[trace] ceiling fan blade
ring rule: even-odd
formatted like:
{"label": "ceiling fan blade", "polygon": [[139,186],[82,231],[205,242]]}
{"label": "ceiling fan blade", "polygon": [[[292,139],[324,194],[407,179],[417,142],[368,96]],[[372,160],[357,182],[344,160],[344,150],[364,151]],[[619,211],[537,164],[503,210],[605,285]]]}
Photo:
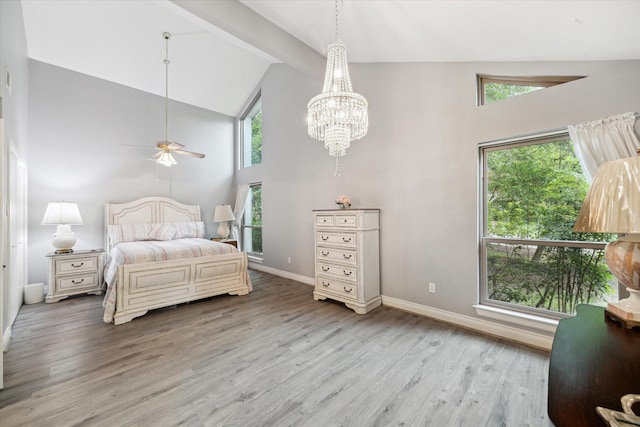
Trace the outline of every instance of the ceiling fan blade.
{"label": "ceiling fan blade", "polygon": [[165,152],[163,151],[158,151],[153,157],[153,159],[157,159]]}
{"label": "ceiling fan blade", "polygon": [[178,149],[172,150],[175,153],[185,155],[197,158],[204,158],[205,156],[205,154],[198,153],[184,150]]}
{"label": "ceiling fan blade", "polygon": [[169,142],[168,147],[170,150],[174,150],[182,148],[185,148],[185,146],[179,143],[175,142]]}
{"label": "ceiling fan blade", "polygon": [[120,144],[118,145],[124,146],[137,148],[146,149],[151,149],[155,150],[158,149],[157,147],[145,146],[130,144]]}

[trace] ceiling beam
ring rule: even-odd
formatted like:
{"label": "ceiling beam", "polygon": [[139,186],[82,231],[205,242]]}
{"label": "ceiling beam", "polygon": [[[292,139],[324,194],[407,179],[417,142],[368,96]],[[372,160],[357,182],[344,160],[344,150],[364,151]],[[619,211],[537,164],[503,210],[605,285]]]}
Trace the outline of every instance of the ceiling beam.
{"label": "ceiling beam", "polygon": [[245,5],[236,0],[218,1],[184,0],[171,0],[171,2],[199,18],[280,61],[310,76],[322,78],[326,63],[325,57],[301,41],[255,12]]}

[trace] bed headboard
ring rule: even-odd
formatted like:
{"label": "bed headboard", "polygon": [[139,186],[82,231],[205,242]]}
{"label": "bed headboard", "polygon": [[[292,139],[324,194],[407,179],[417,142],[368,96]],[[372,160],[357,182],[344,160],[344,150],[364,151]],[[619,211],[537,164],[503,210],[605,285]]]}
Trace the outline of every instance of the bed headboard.
{"label": "bed headboard", "polygon": [[201,221],[201,214],[199,205],[186,205],[165,197],[148,197],[124,203],[107,203],[105,206],[105,242],[108,251],[108,226],[113,225],[139,223],[180,222]]}

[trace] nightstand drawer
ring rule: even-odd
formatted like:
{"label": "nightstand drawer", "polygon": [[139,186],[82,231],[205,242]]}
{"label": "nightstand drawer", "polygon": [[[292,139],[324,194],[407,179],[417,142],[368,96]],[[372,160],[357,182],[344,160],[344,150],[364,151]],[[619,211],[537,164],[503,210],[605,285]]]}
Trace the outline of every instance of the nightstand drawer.
{"label": "nightstand drawer", "polygon": [[344,280],[351,282],[357,282],[357,270],[354,268],[326,263],[318,262],[317,267],[318,274],[326,275],[335,277]]}
{"label": "nightstand drawer", "polygon": [[81,290],[82,289],[87,289],[89,288],[94,289],[98,287],[98,274],[87,274],[83,275],[78,275],[70,277],[65,277],[57,279],[56,287],[60,292]]}
{"label": "nightstand drawer", "polygon": [[316,287],[319,291],[332,293],[340,297],[344,298],[348,298],[357,299],[357,286],[353,285],[345,284],[325,278],[318,278],[316,283]]}
{"label": "nightstand drawer", "polygon": [[316,240],[317,244],[321,245],[325,244],[332,245],[354,248],[356,247],[356,235],[354,234],[335,233],[327,232],[316,232]]}
{"label": "nightstand drawer", "polygon": [[98,256],[95,257],[85,257],[70,259],[56,260],[55,262],[56,274],[72,274],[84,272],[98,271]]}
{"label": "nightstand drawer", "polygon": [[335,249],[322,247],[318,247],[316,255],[318,260],[323,260],[335,262],[354,266],[357,265],[356,258],[357,252],[352,250],[340,249]]}

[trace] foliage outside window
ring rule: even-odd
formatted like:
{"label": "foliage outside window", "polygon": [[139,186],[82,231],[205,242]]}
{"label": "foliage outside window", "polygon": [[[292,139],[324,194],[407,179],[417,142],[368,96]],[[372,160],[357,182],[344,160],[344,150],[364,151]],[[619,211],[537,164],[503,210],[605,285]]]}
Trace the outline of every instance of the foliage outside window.
{"label": "foliage outside window", "polygon": [[574,233],[572,229],[589,186],[573,149],[573,145],[566,134],[544,139],[530,139],[502,145],[487,145],[481,148],[483,164],[483,233],[481,241],[481,303],[541,314],[551,317],[574,313],[576,305],[582,303],[601,305],[616,298],[617,286],[605,263],[604,256],[604,242],[611,240],[612,235],[581,233]]}
{"label": "foliage outside window", "polygon": [[262,187],[259,183],[250,185],[249,199],[244,213],[242,231],[243,247],[246,252],[253,257],[262,258],[263,253],[262,236]]}
{"label": "foliage outside window", "polygon": [[478,105],[483,105],[516,96],[579,79],[585,76],[500,76],[478,75]]}
{"label": "foliage outside window", "polygon": [[242,161],[243,168],[262,163],[262,120],[261,99],[259,95],[241,119]]}

